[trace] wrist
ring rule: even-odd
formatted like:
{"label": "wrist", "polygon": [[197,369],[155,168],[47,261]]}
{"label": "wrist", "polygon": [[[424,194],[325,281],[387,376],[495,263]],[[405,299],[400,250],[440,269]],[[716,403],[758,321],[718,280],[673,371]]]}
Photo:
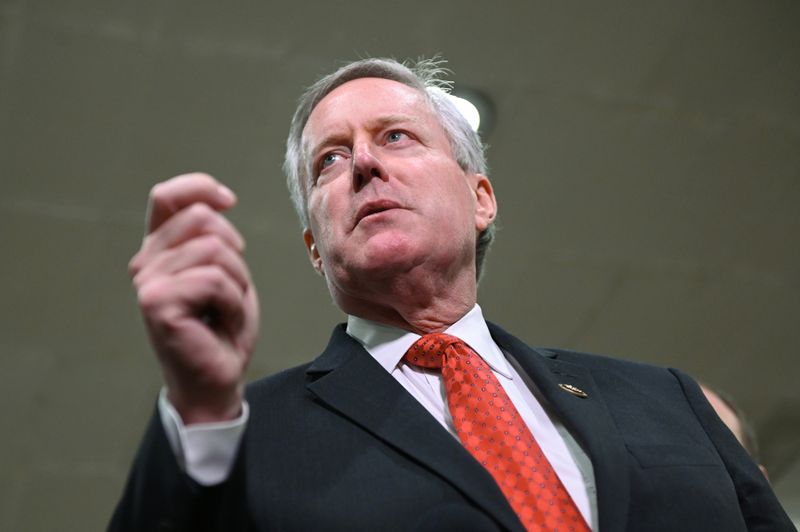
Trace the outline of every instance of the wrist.
{"label": "wrist", "polygon": [[242,415],[243,393],[243,386],[237,386],[235,390],[225,392],[217,391],[194,391],[190,393],[177,387],[167,386],[167,398],[179,415],[183,424],[187,426],[195,424],[224,422],[236,419]]}

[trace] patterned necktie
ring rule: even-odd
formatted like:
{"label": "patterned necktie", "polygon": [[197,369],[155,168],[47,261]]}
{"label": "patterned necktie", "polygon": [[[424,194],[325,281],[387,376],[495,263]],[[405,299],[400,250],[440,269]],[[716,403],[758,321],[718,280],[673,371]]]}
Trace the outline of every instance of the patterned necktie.
{"label": "patterned necktie", "polygon": [[590,529],[515,407],[487,364],[465,343],[456,337],[442,333],[424,335],[409,348],[403,359],[408,363],[425,368],[441,368],[448,405],[456,431],[463,445],[491,474],[525,527],[529,531],[557,531],[586,532]]}

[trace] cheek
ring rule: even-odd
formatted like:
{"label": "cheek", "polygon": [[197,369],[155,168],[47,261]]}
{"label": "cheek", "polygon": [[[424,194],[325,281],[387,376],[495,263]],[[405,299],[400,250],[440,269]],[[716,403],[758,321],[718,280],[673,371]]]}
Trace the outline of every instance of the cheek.
{"label": "cheek", "polygon": [[309,195],[308,204],[309,219],[311,223],[316,226],[315,229],[318,229],[324,226],[323,221],[330,218],[330,204],[329,195],[325,193],[322,189],[316,189]]}
{"label": "cheek", "polygon": [[441,206],[441,214],[458,218],[473,218],[476,208],[476,202],[473,194],[464,178],[458,174],[448,179],[441,179],[437,184],[437,200]]}
{"label": "cheek", "polygon": [[335,243],[336,237],[336,229],[334,221],[343,218],[332,211],[332,206],[326,198],[319,198],[314,201],[309,203],[309,218],[312,232],[315,236],[315,242],[319,251],[320,255],[324,258],[328,257]]}

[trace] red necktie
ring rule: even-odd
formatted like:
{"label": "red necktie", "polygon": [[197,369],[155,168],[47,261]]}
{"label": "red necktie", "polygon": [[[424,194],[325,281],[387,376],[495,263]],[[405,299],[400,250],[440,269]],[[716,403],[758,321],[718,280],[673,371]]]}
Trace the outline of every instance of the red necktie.
{"label": "red necktie", "polygon": [[586,532],[590,529],[517,410],[487,364],[465,343],[456,337],[441,333],[424,335],[410,347],[403,359],[408,363],[426,368],[441,368],[448,404],[456,431],[463,445],[491,474],[525,527],[529,531],[557,531]]}

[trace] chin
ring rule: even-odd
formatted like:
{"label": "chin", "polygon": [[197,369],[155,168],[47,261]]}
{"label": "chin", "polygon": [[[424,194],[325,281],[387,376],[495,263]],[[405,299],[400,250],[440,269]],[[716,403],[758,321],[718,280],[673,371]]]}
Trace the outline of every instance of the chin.
{"label": "chin", "polygon": [[404,234],[383,234],[374,236],[360,249],[358,255],[360,260],[357,269],[375,274],[382,271],[393,273],[406,270],[418,262],[417,258],[426,254],[421,251],[419,242]]}

